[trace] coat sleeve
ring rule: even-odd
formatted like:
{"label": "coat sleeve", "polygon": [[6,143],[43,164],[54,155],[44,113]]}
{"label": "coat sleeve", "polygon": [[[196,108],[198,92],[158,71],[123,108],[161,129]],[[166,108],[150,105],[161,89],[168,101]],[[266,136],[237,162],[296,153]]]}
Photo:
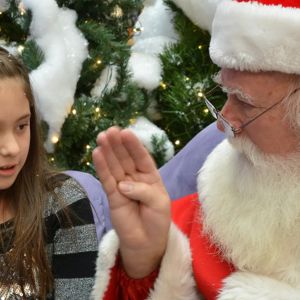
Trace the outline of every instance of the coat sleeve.
{"label": "coat sleeve", "polygon": [[[129,293],[138,293],[137,288],[143,291],[143,298],[137,298],[140,300],[144,299],[151,300],[171,299],[176,300],[194,300],[198,299],[196,285],[193,277],[191,253],[188,239],[177,227],[173,222],[169,232],[169,238],[166,252],[162,260],[158,274],[151,274],[150,277],[144,278],[141,282],[131,279],[131,288],[129,292],[128,288],[121,291],[116,289],[120,273],[115,269],[118,263],[117,258],[119,243],[117,235],[113,230],[106,235],[99,247],[97,266],[96,279],[91,299],[96,300],[128,299]],[[125,277],[123,280],[127,280]]]}

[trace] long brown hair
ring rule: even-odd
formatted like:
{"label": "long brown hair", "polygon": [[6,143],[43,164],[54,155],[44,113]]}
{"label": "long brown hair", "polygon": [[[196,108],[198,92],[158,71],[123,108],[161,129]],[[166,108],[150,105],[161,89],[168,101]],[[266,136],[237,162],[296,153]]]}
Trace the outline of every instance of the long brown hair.
{"label": "long brown hair", "polygon": [[8,78],[15,78],[22,81],[24,86],[24,90],[30,105],[31,116],[30,123],[30,131],[31,135],[29,151],[27,159],[14,184],[7,190],[3,191],[8,198],[12,206],[15,213],[13,221],[13,237],[12,248],[8,255],[5,256],[5,270],[1,270],[1,273],[6,272],[7,276],[3,276],[5,282],[0,282],[0,288],[2,284],[9,287],[13,283],[9,282],[10,274],[13,270],[17,271],[20,285],[24,293],[26,283],[40,298],[45,299],[47,294],[52,288],[52,274],[46,251],[44,216],[47,194],[51,188],[49,185],[49,170],[46,157],[42,143],[39,123],[37,117],[35,103],[27,70],[23,64],[15,57],[2,48],[0,48],[0,80]]}

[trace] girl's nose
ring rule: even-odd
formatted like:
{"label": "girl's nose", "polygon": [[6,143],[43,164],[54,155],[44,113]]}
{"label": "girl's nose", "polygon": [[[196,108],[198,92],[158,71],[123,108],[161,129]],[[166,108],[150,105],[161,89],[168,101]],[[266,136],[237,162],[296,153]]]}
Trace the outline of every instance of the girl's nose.
{"label": "girl's nose", "polygon": [[1,137],[0,154],[4,156],[15,156],[19,153],[20,149],[19,145],[15,136],[13,133],[9,133],[4,136]]}

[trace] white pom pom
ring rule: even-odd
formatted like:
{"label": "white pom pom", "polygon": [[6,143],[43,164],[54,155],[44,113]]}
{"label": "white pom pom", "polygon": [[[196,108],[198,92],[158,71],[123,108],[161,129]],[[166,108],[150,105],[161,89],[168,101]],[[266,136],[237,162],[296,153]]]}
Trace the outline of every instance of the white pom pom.
{"label": "white pom pom", "polygon": [[135,124],[129,126],[128,128],[131,129],[144,145],[148,150],[151,154],[153,151],[152,139],[154,135],[158,140],[165,139],[166,141],[164,145],[165,150],[166,148],[165,159],[166,161],[173,157],[174,155],[174,147],[167,137],[166,133],[161,129],[159,128],[144,117],[138,117],[137,120]]}
{"label": "white pom pom", "polygon": [[171,38],[164,36],[158,36],[154,37],[150,37],[146,39],[138,39],[132,47],[132,51],[135,52],[142,52],[146,54],[150,54],[157,55],[163,52],[165,48],[166,47],[177,42],[172,38]]}
{"label": "white pom pom", "polygon": [[133,52],[129,60],[128,65],[128,69],[132,75],[132,79],[139,87],[144,88],[150,91],[158,87],[161,80],[161,75],[162,71],[161,62],[159,58],[155,56],[149,54],[145,54],[137,52]]}
{"label": "white pom pom", "polygon": [[150,37],[164,36],[171,39],[178,40],[178,36],[173,23],[174,13],[170,9],[164,2],[163,0],[157,0],[154,6],[145,7],[139,17],[137,22],[135,26],[137,28],[142,28],[141,32],[134,37],[134,40],[137,41],[142,39],[146,39]]}

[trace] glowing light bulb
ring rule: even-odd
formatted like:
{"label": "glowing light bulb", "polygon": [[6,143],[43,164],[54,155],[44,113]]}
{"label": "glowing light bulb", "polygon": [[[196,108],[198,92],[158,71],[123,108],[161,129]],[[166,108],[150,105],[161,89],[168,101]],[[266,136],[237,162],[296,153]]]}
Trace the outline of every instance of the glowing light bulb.
{"label": "glowing light bulb", "polygon": [[53,135],[51,139],[51,140],[53,144],[57,144],[59,140],[59,137],[57,135]]}
{"label": "glowing light bulb", "polygon": [[160,87],[165,90],[167,87],[166,83],[162,82],[160,82]]}
{"label": "glowing light bulb", "polygon": [[21,54],[25,48],[24,46],[20,45],[21,46],[17,46],[19,47],[17,48],[19,53]]}
{"label": "glowing light bulb", "polygon": [[197,93],[198,97],[200,98],[204,97],[203,91],[202,93],[201,91]]}

